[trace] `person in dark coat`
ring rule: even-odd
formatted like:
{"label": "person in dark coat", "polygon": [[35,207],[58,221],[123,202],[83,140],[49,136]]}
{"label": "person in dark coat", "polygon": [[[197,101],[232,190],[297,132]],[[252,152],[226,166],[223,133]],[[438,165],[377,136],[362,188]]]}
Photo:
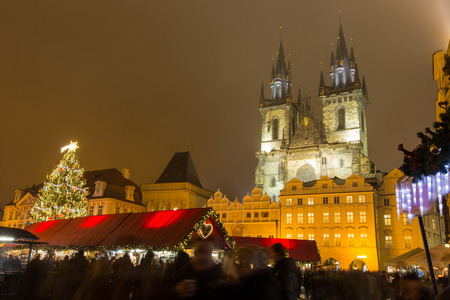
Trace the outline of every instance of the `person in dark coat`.
{"label": "person in dark coat", "polygon": [[274,261],[274,268],[273,270],[275,278],[277,279],[281,287],[283,300],[296,300],[300,295],[300,288],[298,282],[299,272],[294,260],[286,256],[288,253],[285,247],[281,243],[277,243],[271,246],[271,251],[272,257]]}

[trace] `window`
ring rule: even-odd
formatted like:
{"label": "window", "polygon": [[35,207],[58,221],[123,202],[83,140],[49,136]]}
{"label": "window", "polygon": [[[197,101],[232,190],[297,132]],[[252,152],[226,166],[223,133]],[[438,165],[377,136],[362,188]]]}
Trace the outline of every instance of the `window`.
{"label": "window", "polygon": [[297,199],[298,206],[299,205],[303,205],[303,200],[304,199],[301,198]]}
{"label": "window", "polygon": [[354,181],[353,183],[352,181],[352,187],[358,187],[358,182]]}
{"label": "window", "polygon": [[98,208],[97,215],[102,215],[103,213],[103,205],[99,205]]}
{"label": "window", "polygon": [[384,200],[384,206],[389,206],[390,204],[390,199],[386,198]]}
{"label": "window", "polygon": [[405,247],[406,249],[410,249],[411,247],[411,236],[406,236],[404,237],[405,241]]}
{"label": "window", "polygon": [[269,238],[274,238],[274,236],[273,235],[269,235]]}
{"label": "window", "polygon": [[226,213],[223,213],[222,216],[223,219],[227,218],[226,217]]}
{"label": "window", "polygon": [[[120,207],[118,206],[116,206],[115,210],[117,215],[118,214],[120,213]],[[89,215],[93,215],[93,205],[92,207],[92,214]]]}
{"label": "window", "polygon": [[323,246],[328,247],[329,245],[329,234],[324,234],[323,237]]}
{"label": "window", "polygon": [[323,222],[324,224],[328,224],[329,222],[329,213],[327,212],[325,213],[323,213]]}
{"label": "window", "polygon": [[347,212],[347,223],[353,223],[353,212]]}
{"label": "window", "polygon": [[367,222],[366,217],[366,213],[365,211],[361,211],[360,214],[360,223],[365,223]]}
{"label": "window", "polygon": [[293,199],[290,198],[286,199],[286,204],[287,206],[291,206],[292,204],[292,200]]}
{"label": "window", "polygon": [[335,212],[334,215],[334,223],[340,224],[339,223],[341,222],[340,217],[340,212]]}
{"label": "window", "polygon": [[[93,216],[94,214],[94,207],[92,204],[89,208],[89,216]],[[116,208],[116,213],[118,213],[117,210]]]}
{"label": "window", "polygon": [[341,246],[341,235],[339,234],[335,234],[335,246]]}
{"label": "window", "polygon": [[344,108],[340,108],[338,111],[338,125],[337,129],[345,129],[345,110]]}
{"label": "window", "polygon": [[127,211],[127,208],[123,208],[123,213],[127,213],[128,209]]}
{"label": "window", "polygon": [[255,218],[259,218],[259,213],[257,212],[255,212],[254,215]]}
{"label": "window", "polygon": [[275,140],[279,138],[279,120],[276,118],[275,117],[272,121],[272,139]]}
{"label": "window", "polygon": [[387,249],[391,249],[392,247],[392,236],[385,236],[385,246]]}
{"label": "window", "polygon": [[403,225],[410,225],[410,221],[408,217],[407,213],[403,213],[402,216]]}
{"label": "window", "polygon": [[17,209],[14,214],[14,220],[17,220],[19,216],[19,212]]}
{"label": "window", "polygon": [[308,205],[313,205],[314,203],[314,198],[310,197],[309,199],[308,197]]}
{"label": "window", "polygon": [[303,234],[298,234],[298,239],[301,240],[303,239]]}
{"label": "window", "polygon": [[432,219],[432,229],[435,230],[436,228],[436,223],[435,219]]}
{"label": "window", "polygon": [[314,240],[314,234],[309,234],[308,237],[309,240]]}
{"label": "window", "polygon": [[267,212],[263,212],[262,215],[263,218],[267,218],[269,215],[269,213]]}
{"label": "window", "polygon": [[391,224],[391,215],[389,214],[385,214],[384,217],[384,225],[386,226],[390,226]]}
{"label": "window", "polygon": [[133,186],[125,186],[125,190],[126,200],[134,201],[134,193],[135,187]]}
{"label": "window", "polygon": [[361,246],[363,247],[367,247],[367,235],[366,233],[362,233],[361,236]]}
{"label": "window", "polygon": [[340,203],[340,199],[337,195],[337,197],[334,197],[334,204],[339,204]]}
{"label": "window", "polygon": [[353,196],[346,196],[346,202],[350,204],[351,203],[353,203]]}
{"label": "window", "polygon": [[292,224],[292,214],[286,214],[286,224]]}
{"label": "window", "polygon": [[246,213],[246,217],[249,218],[251,218],[251,213]]}
{"label": "window", "polygon": [[348,246],[353,247],[354,245],[354,235],[353,233],[349,233],[348,236]]}
{"label": "window", "polygon": [[328,197],[323,197],[323,204],[328,204]]}
{"label": "window", "polygon": [[293,187],[292,185],[292,190],[297,190],[297,186],[295,184]]}
{"label": "window", "polygon": [[9,216],[9,220],[12,220],[13,218],[13,211],[11,211]]}
{"label": "window", "polygon": [[359,195],[359,203],[366,203],[366,199],[365,195]]}
{"label": "window", "polygon": [[286,235],[287,239],[291,239],[292,238],[292,234],[288,234]]}
{"label": "window", "polygon": [[260,235],[257,235],[257,238],[262,238],[264,236]]}
{"label": "window", "polygon": [[309,224],[313,224],[314,222],[314,213],[308,213],[308,222]]}
{"label": "window", "polygon": [[276,179],[273,177],[271,180],[271,187],[275,187],[276,185]]}
{"label": "window", "polygon": [[303,213],[298,213],[297,216],[297,223],[299,224],[303,224],[304,220],[303,222]]}
{"label": "window", "polygon": [[[322,188],[325,189],[329,188],[328,187],[328,186],[325,182],[323,185],[322,183]],[[325,161],[326,161],[326,160],[325,159]]]}
{"label": "window", "polygon": [[339,162],[339,166],[342,167],[344,167],[344,159],[341,158]]}

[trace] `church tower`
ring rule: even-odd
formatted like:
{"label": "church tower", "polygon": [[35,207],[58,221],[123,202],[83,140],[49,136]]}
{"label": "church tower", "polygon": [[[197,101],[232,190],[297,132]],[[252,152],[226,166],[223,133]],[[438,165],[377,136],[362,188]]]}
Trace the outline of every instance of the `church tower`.
{"label": "church tower", "polygon": [[340,25],[339,34],[336,45],[336,55],[331,50],[330,69],[330,75],[332,79],[331,86],[325,86],[323,71],[322,69],[320,77],[319,97],[322,103],[323,111],[323,120],[327,142],[331,144],[338,143],[346,143],[359,144],[363,147],[361,153],[368,157],[367,127],[366,124],[366,108],[369,103],[365,79],[361,83],[353,47],[351,45],[350,56],[348,53],[342,28]]}

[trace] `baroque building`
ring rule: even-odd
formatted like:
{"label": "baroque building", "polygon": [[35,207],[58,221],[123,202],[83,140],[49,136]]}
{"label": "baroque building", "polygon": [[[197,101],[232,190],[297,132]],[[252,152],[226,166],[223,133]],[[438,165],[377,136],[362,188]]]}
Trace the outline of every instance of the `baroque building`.
{"label": "baroque building", "polygon": [[[130,169],[125,167],[121,172],[115,169],[110,169],[90,171],[85,171],[86,184],[85,188],[89,189],[88,202],[88,215],[95,215],[145,212],[145,207],[142,202],[142,196],[139,186],[130,180]],[[14,199],[5,205],[5,212],[1,222],[2,226],[20,228],[24,228],[31,222],[30,213],[40,190],[43,186],[43,183],[38,185],[33,185],[31,188],[19,189],[15,191]]]}
{"label": "baroque building", "polygon": [[[320,77],[319,95],[317,99],[302,97],[299,89],[297,101],[293,102],[292,89],[291,67],[290,62],[286,65],[282,41],[280,45],[276,65],[272,66],[271,93],[269,98],[264,97],[264,88],[262,84],[259,105],[262,120],[261,135],[261,149],[256,154],[258,162],[255,173],[255,182],[258,187],[274,199],[278,197],[279,191],[285,187],[287,182],[294,178],[305,182],[319,179],[323,176],[345,178],[355,174],[365,177],[371,177],[375,176],[374,164],[368,159],[368,148],[366,116],[366,108],[369,102],[365,79],[360,80],[358,69],[353,48],[348,52],[342,28],[340,25],[336,48],[336,55],[332,49],[330,65],[331,86],[326,85],[322,69]],[[311,101],[320,101],[322,108],[322,122],[312,108]]]}

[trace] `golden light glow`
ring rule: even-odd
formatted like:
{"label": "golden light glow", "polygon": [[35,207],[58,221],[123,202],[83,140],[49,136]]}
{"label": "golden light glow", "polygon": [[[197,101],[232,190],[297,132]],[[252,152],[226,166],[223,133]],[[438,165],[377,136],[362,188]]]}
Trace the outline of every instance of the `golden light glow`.
{"label": "golden light glow", "polygon": [[75,151],[75,150],[80,147],[76,144],[79,142],[72,142],[71,140],[70,144],[65,146],[61,148],[61,153],[62,153],[67,150],[71,151]]}

